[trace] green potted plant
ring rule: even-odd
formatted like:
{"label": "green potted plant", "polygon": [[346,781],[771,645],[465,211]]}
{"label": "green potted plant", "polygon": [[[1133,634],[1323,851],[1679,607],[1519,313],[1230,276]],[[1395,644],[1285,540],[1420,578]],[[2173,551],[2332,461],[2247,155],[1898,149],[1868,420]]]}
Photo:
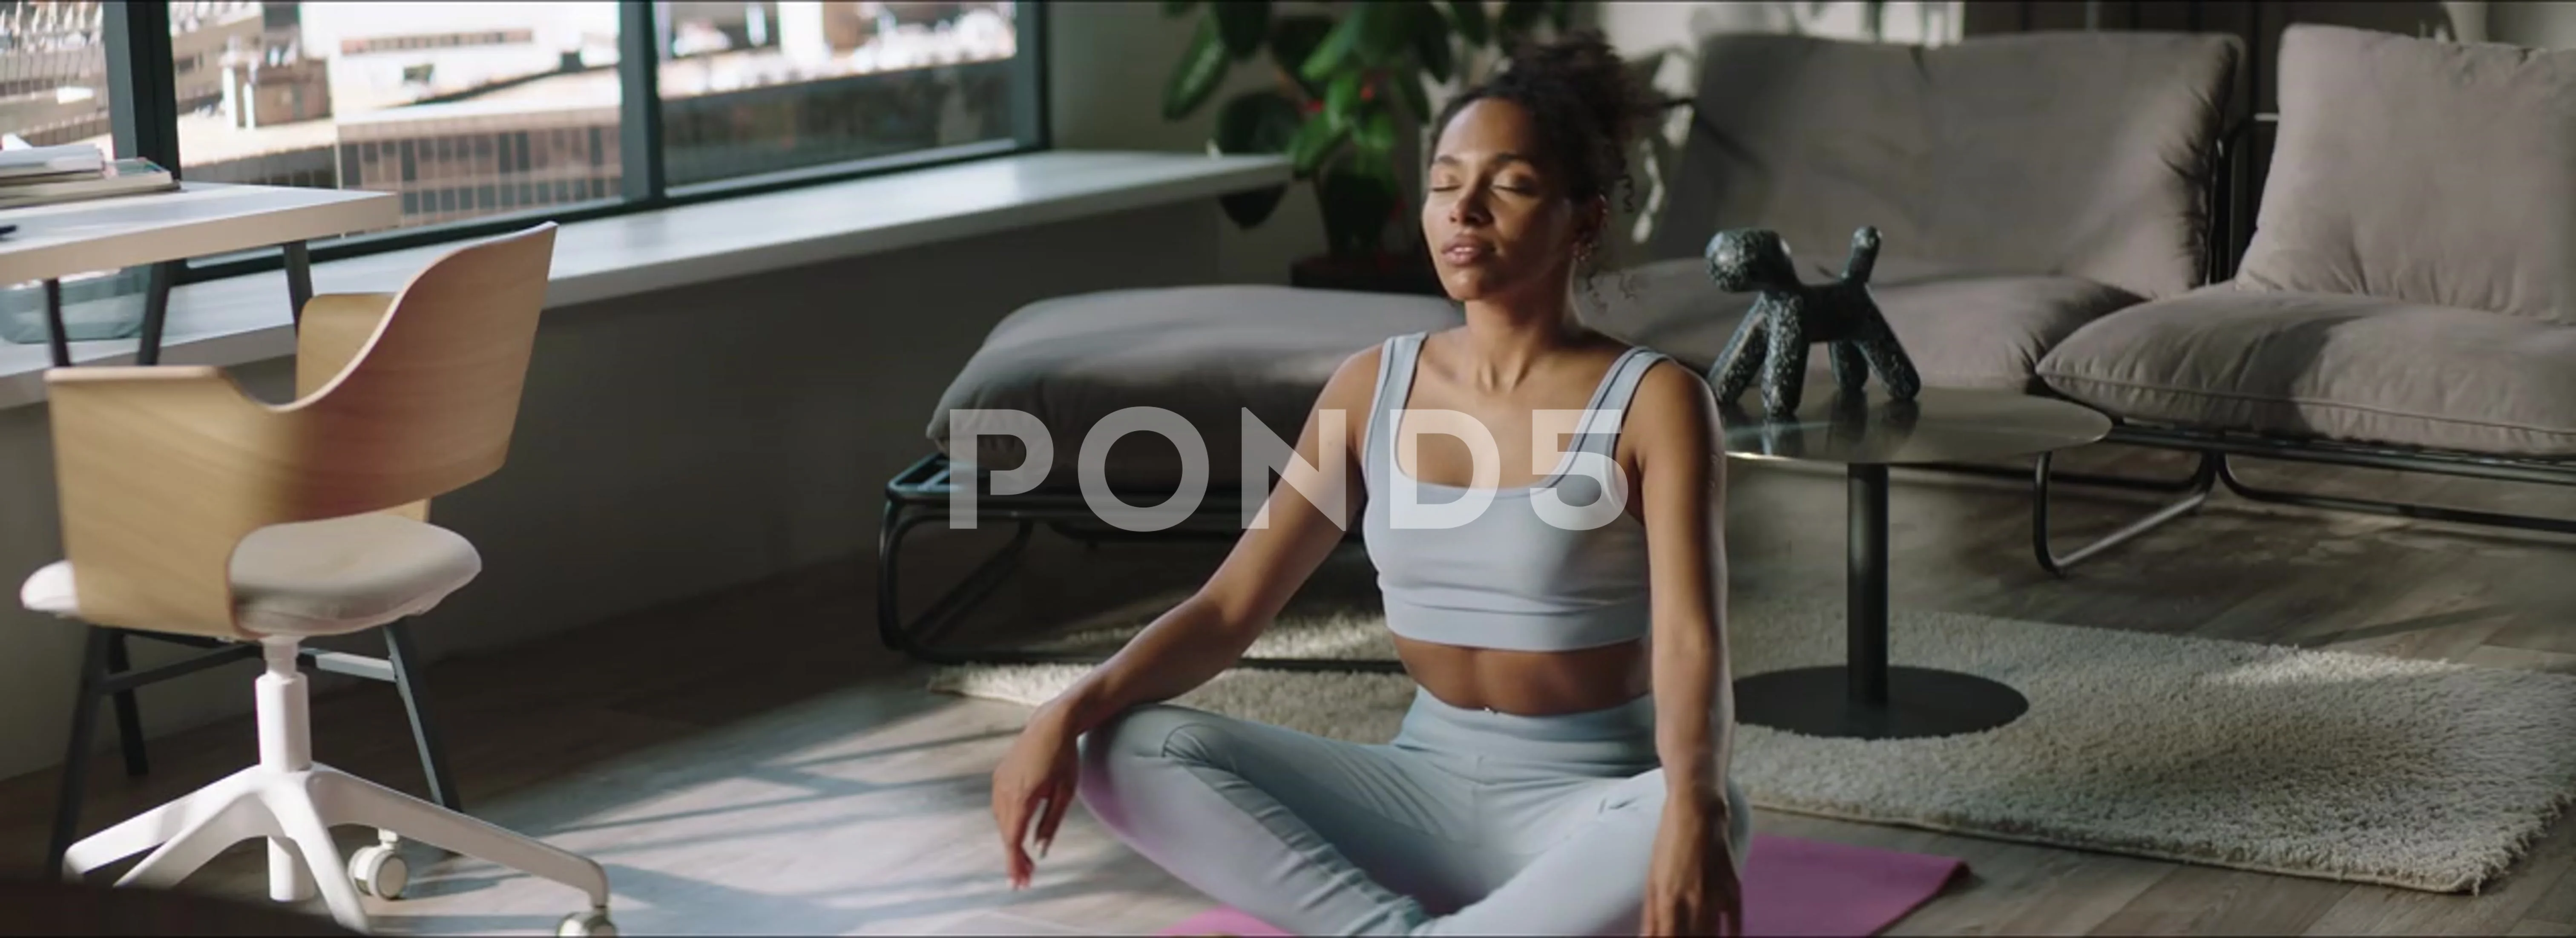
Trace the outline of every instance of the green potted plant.
{"label": "green potted plant", "polygon": [[[1547,26],[1561,32],[1573,21],[1572,0],[1364,0],[1275,5],[1267,0],[1166,0],[1167,16],[1198,15],[1197,33],[1166,84],[1162,113],[1167,120],[1185,120],[1206,105],[1238,65],[1270,69],[1277,81],[1236,95],[1222,103],[1209,146],[1225,154],[1286,154],[1297,180],[1313,187],[1326,235],[1325,253],[1299,260],[1290,279],[1300,286],[1440,292],[1426,253],[1406,239],[1389,237],[1409,200],[1399,159],[1401,126],[1426,124],[1432,117],[1426,79],[1445,85],[1469,76],[1473,63]],[[1286,186],[1224,198],[1227,216],[1246,229],[1269,218],[1288,192]]]}

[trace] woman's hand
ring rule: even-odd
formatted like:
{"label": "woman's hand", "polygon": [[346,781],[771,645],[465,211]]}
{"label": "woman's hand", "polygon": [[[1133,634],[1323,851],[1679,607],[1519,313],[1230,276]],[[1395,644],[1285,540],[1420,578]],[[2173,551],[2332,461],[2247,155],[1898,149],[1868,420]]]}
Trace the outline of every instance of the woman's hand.
{"label": "woman's hand", "polygon": [[1733,859],[1725,840],[1729,807],[1721,798],[1698,804],[1689,799],[1668,800],[1654,845],[1642,921],[1642,934],[1650,936],[1683,935],[1742,935],[1742,892]]}
{"label": "woman's hand", "polygon": [[1035,864],[1028,849],[1033,842],[1037,857],[1043,858],[1075,794],[1078,777],[1076,736],[1059,707],[1049,706],[1039,709],[992,774],[992,810],[1004,844],[1009,880],[1014,890],[1027,887]]}

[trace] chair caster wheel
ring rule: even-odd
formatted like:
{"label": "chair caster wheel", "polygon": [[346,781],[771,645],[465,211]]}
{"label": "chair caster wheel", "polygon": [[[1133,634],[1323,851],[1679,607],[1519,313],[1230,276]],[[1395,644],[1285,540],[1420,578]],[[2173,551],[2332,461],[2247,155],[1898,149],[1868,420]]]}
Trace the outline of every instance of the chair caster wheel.
{"label": "chair caster wheel", "polygon": [[389,846],[380,844],[363,847],[350,854],[349,874],[357,889],[365,895],[388,900],[400,899],[408,883],[408,863]]}
{"label": "chair caster wheel", "polygon": [[591,911],[566,916],[559,924],[556,934],[565,938],[584,938],[589,935],[601,938],[612,938],[619,933],[604,909],[595,909]]}

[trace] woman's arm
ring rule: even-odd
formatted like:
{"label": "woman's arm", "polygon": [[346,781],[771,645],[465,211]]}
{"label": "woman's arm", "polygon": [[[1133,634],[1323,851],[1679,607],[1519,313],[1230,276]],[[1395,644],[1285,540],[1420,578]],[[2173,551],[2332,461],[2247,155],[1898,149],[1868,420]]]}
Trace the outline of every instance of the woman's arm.
{"label": "woman's arm", "polygon": [[[1344,536],[1366,493],[1357,482],[1366,423],[1374,399],[1379,349],[1371,348],[1347,358],[1326,385],[1300,434],[1293,459],[1266,501],[1261,525],[1247,530],[1206,585],[1149,624],[1117,653],[1041,710],[1041,717],[1061,720],[1075,734],[1086,732],[1117,713],[1140,704],[1170,699],[1200,686],[1234,664]],[[1217,459],[1240,458],[1235,454],[1210,454]]]}
{"label": "woman's arm", "polygon": [[1725,628],[1727,576],[1724,548],[1726,466],[1715,398],[1706,381],[1685,367],[1652,367],[1644,377],[1626,421],[1642,481],[1637,488],[1648,539],[1652,609],[1652,686],[1656,700],[1657,746],[1668,785],[1668,804],[1740,811],[1724,803],[1725,781],[1731,766],[1733,707]]}

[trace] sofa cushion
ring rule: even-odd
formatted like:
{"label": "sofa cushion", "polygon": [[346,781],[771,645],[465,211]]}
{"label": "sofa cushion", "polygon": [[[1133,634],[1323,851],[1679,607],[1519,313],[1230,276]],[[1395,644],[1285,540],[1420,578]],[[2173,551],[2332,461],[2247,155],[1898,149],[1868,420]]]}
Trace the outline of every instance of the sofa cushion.
{"label": "sofa cushion", "polygon": [[[1455,304],[1443,298],[1248,285],[1116,290],[1050,298],[1018,309],[999,322],[941,396],[926,433],[941,453],[997,472],[1017,469],[1030,454],[1018,438],[980,434],[972,454],[951,449],[959,409],[1011,409],[1033,415],[1046,431],[1053,457],[1043,488],[1074,488],[1084,436],[1103,418],[1126,407],[1158,407],[1179,414],[1204,441],[1211,486],[1232,485],[1241,475],[1242,412],[1249,411],[1282,440],[1295,441],[1325,384],[1343,360],[1393,335],[1457,325],[1463,318]],[[1107,451],[1104,474],[1112,485],[1149,490],[1174,486],[1183,479],[1180,450],[1153,432],[1124,436]]]}
{"label": "sofa cushion", "polygon": [[[2112,287],[2073,277],[1982,274],[1904,258],[1882,258],[1873,272],[1872,293],[1925,383],[1936,386],[2039,390],[2032,368],[2055,343],[2102,314],[2139,302],[2139,298]],[[1621,276],[1606,274],[1599,279],[1598,297],[1578,293],[1578,311],[1587,324],[1632,343],[1652,347],[1704,372],[1714,366],[1754,299],[1716,289],[1699,260],[1672,260],[1639,265]],[[1830,374],[1830,357],[1811,349],[1808,364],[1812,374]]]}
{"label": "sofa cushion", "polygon": [[2576,327],[2521,317],[2391,299],[2250,290],[2223,284],[2116,312],[2077,330],[2041,361],[2038,374],[2056,392],[2130,421],[2291,437],[2517,456],[2576,457]]}
{"label": "sofa cushion", "polygon": [[1658,261],[1697,256],[1712,233],[1729,228],[1776,229],[1808,258],[1834,263],[1856,227],[1877,226],[1889,253],[1997,273],[2080,277],[2148,298],[2179,294],[2206,281],[2205,186],[2215,169],[2212,150],[2241,45],[2232,35],[2106,30],[1985,36],[1934,48],[1770,34],[1715,34],[1702,41],[1692,119],[1650,241],[1649,254]]}
{"label": "sofa cushion", "polygon": [[2576,324],[2576,170],[2576,51],[2537,51],[2496,44],[2444,42],[2342,27],[2294,25],[2282,37],[2279,64],[2280,125],[2255,232],[2238,277],[2251,285],[2280,290],[2377,296]]}

